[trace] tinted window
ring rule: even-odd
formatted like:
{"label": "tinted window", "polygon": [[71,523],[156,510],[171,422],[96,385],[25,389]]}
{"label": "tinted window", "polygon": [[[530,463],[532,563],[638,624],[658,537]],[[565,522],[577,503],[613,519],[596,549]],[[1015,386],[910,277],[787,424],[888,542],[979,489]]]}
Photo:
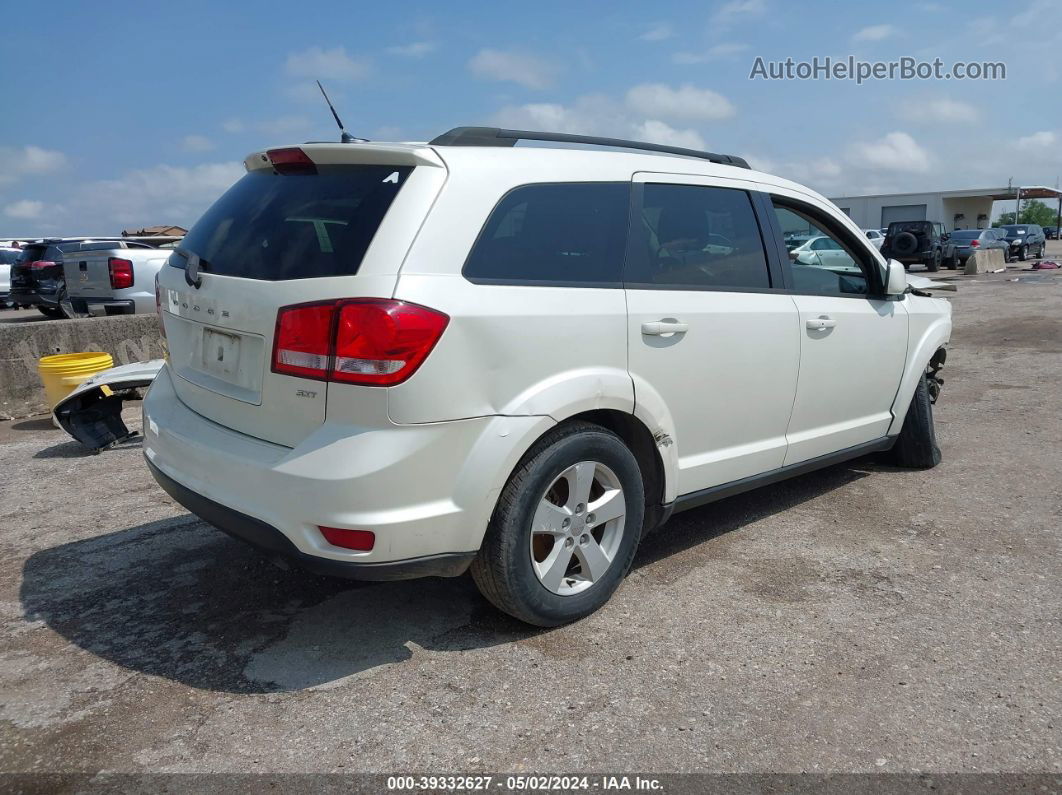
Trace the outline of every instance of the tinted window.
{"label": "tinted window", "polygon": [[0,250],[0,264],[4,264],[9,265],[14,264],[17,260],[20,252],[15,250]]}
{"label": "tinted window", "polygon": [[980,237],[981,233],[979,230],[957,230],[952,233],[952,240],[971,240]]}
{"label": "tinted window", "polygon": [[49,261],[57,263],[63,263],[63,256],[61,251],[54,245],[43,245],[39,244],[25,247],[20,253],[17,261],[21,263],[27,263],[37,261]]}
{"label": "tinted window", "polygon": [[781,229],[811,229],[816,236],[809,244],[790,249],[789,256],[794,289],[798,291],[832,295],[852,295],[859,296],[868,294],[868,282],[860,260],[858,249],[847,247],[844,240],[832,232],[818,218],[795,208],[788,207],[775,202],[775,210]]}
{"label": "tinted window", "polygon": [[320,173],[304,175],[278,175],[262,169],[248,173],[233,186],[200,218],[168,261],[172,266],[185,267],[187,251],[201,257],[201,269],[210,273],[266,280],[280,280],[355,274],[382,219],[412,170],[408,167],[361,165],[320,168]]}
{"label": "tinted window", "polygon": [[511,190],[495,207],[467,259],[463,273],[469,280],[620,285],[628,227],[629,183],[562,183],[529,185]]}
{"label": "tinted window", "polygon": [[740,190],[692,185],[645,184],[640,233],[641,240],[636,247],[629,280],[633,283],[687,288],[769,288],[770,281],[761,235],[748,193]]}

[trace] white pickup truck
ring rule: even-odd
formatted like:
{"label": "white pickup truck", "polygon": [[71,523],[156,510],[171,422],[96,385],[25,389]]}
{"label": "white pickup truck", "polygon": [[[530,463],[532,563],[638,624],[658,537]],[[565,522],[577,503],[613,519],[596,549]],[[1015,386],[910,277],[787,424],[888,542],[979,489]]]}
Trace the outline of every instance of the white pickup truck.
{"label": "white pickup truck", "polygon": [[156,311],[155,298],[155,276],[171,254],[173,249],[147,248],[116,248],[110,249],[79,252],[64,259],[64,273],[72,316],[152,313]]}

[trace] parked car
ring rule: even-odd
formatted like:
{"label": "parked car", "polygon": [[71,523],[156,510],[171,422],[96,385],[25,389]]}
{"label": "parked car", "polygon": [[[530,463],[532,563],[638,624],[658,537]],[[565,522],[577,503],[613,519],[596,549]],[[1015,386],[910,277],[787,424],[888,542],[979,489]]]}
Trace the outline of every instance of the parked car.
{"label": "parked car", "polygon": [[1046,239],[1059,239],[1059,230],[1057,226],[1048,226],[1043,228]]}
{"label": "parked car", "polygon": [[173,251],[155,248],[114,246],[67,254],[64,259],[64,274],[72,313],[77,316],[151,313],[156,311],[155,276]]}
{"label": "parked car", "polygon": [[64,258],[69,254],[101,249],[126,248],[147,248],[146,244],[132,241],[77,238],[50,238],[30,242],[23,246],[11,272],[11,299],[18,306],[24,308],[36,307],[42,314],[52,318],[73,317],[64,275]]}
{"label": "parked car", "polygon": [[883,243],[885,235],[879,229],[865,229],[864,232],[867,238],[875,248],[880,250]]}
{"label": "parked car", "polygon": [[[902,265],[884,260],[855,224],[827,199],[783,179],[751,171],[740,158],[610,139],[459,127],[426,144],[311,144],[259,152],[246,158],[247,173],[198,220],[158,275],[160,315],[170,355],[143,401],[144,456],[154,477],[178,502],[218,527],[266,552],[318,572],[370,580],[470,573],[488,601],[532,625],[558,625],[588,615],[603,604],[623,580],[644,534],[678,511],[852,457],[885,450],[902,466],[933,467],[940,459],[931,414],[952,325],[949,302],[909,288]],[[849,255],[824,267],[792,266],[781,230],[798,228],[798,219]],[[584,147],[512,147],[515,137]],[[709,249],[713,234],[727,238],[727,251]]]}
{"label": "parked car", "polygon": [[1034,257],[1041,258],[1045,255],[1046,239],[1042,228],[1035,224],[1013,224],[998,227],[998,229],[1005,233],[1005,239],[1009,245],[1012,258],[1016,257],[1019,261],[1025,261],[1031,253]]}
{"label": "parked car", "polygon": [[10,285],[11,267],[16,261],[20,253],[20,249],[7,247],[0,247],[0,308],[5,308],[12,305],[10,297]]}
{"label": "parked car", "polygon": [[908,268],[913,264],[923,263],[929,271],[937,272],[944,258],[948,235],[942,223],[927,221],[905,221],[890,223],[881,248],[881,253],[887,258],[896,259]]}
{"label": "parked car", "polygon": [[1002,249],[1005,264],[1010,262],[1010,245],[997,229],[971,229],[955,230],[950,235],[949,244],[949,253],[944,262],[948,268],[954,269],[965,264],[966,260],[978,250]]}

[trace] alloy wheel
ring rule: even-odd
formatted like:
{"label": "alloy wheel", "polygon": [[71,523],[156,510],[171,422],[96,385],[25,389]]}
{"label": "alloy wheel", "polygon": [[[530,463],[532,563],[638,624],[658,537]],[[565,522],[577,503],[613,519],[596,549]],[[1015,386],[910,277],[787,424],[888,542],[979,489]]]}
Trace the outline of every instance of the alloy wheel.
{"label": "alloy wheel", "polygon": [[555,478],[541,497],[532,520],[529,550],[533,569],[541,584],[548,590],[560,596],[569,596],[585,591],[601,579],[613,564],[623,538],[626,510],[624,494],[619,479],[611,469],[600,462],[582,461],[566,469]]}

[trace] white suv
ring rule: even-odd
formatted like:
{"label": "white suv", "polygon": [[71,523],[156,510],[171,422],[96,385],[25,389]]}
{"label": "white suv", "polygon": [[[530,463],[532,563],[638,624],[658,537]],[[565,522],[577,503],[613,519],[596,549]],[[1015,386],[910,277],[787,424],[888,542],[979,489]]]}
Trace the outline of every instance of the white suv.
{"label": "white suv", "polygon": [[[366,580],[471,573],[485,596],[501,609],[532,624],[556,625],[588,615],[607,600],[627,573],[642,535],[678,511],[832,463],[891,448],[899,464],[928,468],[940,461],[930,410],[952,325],[949,302],[910,289],[901,264],[886,262],[853,223],[829,201],[800,185],[750,170],[740,158],[625,141],[481,128],[458,128],[426,144],[310,144],[252,154],[245,175],[200,219],[159,274],[157,294],[170,357],[144,401],[145,454],[154,477],[178,502],[222,530],[313,571]],[[830,238],[831,258],[791,258],[784,241],[795,236]],[[582,148],[512,147],[517,138],[583,144]]]}

